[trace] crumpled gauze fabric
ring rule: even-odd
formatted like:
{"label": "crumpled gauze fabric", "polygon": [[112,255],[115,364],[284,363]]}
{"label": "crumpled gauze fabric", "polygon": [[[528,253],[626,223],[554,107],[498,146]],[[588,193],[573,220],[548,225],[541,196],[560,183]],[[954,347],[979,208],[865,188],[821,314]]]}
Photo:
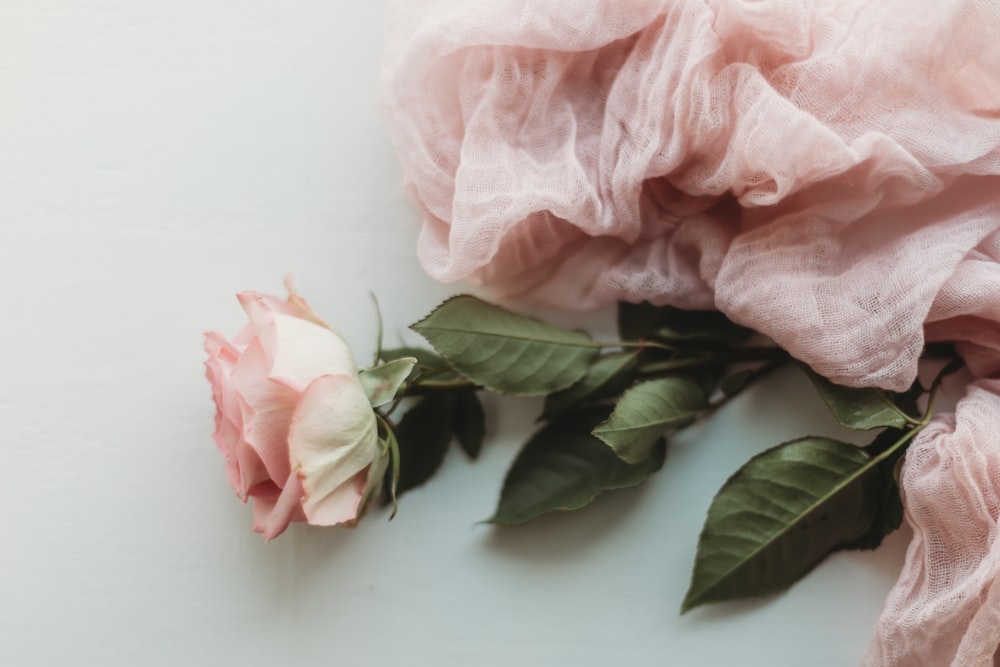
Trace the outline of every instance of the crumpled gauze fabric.
{"label": "crumpled gauze fabric", "polygon": [[866,660],[872,665],[993,665],[1000,638],[1000,544],[997,540],[1000,485],[1000,385],[987,379],[1000,373],[1000,2],[985,0],[389,0],[381,96],[408,186],[424,217],[418,250],[426,271],[441,281],[471,280],[490,286],[499,297],[523,296],[563,307],[591,308],[622,299],[718,310],[768,336],[819,372],[842,384],[904,390],[916,376],[918,358],[926,341],[954,340],[977,381],[952,415],[935,419],[912,446],[902,473],[903,496],[915,535],[899,581],[888,599]]}

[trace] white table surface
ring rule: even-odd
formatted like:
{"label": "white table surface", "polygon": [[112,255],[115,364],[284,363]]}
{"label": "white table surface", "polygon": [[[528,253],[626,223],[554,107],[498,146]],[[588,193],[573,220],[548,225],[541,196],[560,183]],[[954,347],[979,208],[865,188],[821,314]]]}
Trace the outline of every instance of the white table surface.
{"label": "white table surface", "polygon": [[[381,37],[381,4],[343,0],[175,0],[171,2],[0,0],[0,278],[4,295],[0,348],[0,408],[3,524],[0,551],[0,665],[857,665],[884,597],[899,570],[909,533],[902,529],[874,554],[837,554],[788,593],[761,602],[719,606],[678,616],[703,515],[716,488],[753,452],[793,436],[837,431],[795,372],[778,375],[774,391],[754,391],[673,443],[665,469],[640,490],[608,494],[584,512],[544,518],[523,528],[498,530],[475,524],[492,512],[504,472],[531,428],[539,403],[506,399],[488,402],[489,440],[481,460],[471,465],[456,447],[433,482],[405,497],[394,522],[378,510],[354,530],[295,526],[269,545],[250,530],[251,512],[231,492],[211,436],[213,407],[202,364],[201,331],[212,328],[233,334],[244,322],[233,294],[243,288],[277,292],[287,271],[321,314],[337,324],[364,360],[373,350],[375,326],[368,289],[381,298],[390,342],[446,295],[470,289],[436,284],[423,274],[415,257],[417,217],[401,193],[401,177],[375,101]],[[586,316],[545,315],[609,332],[611,312]]]}

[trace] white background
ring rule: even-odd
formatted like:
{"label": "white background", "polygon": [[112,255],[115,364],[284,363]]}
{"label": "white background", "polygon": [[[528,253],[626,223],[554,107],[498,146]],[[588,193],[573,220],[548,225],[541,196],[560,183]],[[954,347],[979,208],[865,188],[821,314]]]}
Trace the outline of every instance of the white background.
{"label": "white background", "polygon": [[[641,490],[608,494],[582,513],[548,517],[520,529],[495,530],[475,523],[490,515],[505,471],[539,407],[534,401],[495,400],[488,403],[489,441],[481,460],[472,465],[456,448],[432,483],[406,496],[395,521],[375,511],[356,530],[295,527],[269,545],[250,531],[251,513],[227,487],[222,458],[211,441],[213,408],[202,365],[201,332],[212,327],[232,335],[244,322],[233,293],[247,288],[278,292],[287,271],[321,314],[337,324],[363,360],[372,353],[375,327],[368,289],[381,298],[390,343],[445,295],[470,288],[435,284],[423,274],[414,256],[418,217],[407,204],[376,100],[382,10],[378,2],[340,0],[0,1],[0,445],[3,455],[0,470],[0,665],[64,665],[849,665],[859,663],[883,598],[898,571],[909,535],[904,528],[875,554],[837,554],[787,594],[760,602],[721,606],[678,616],[702,519],[715,489],[754,451],[794,436],[837,431],[795,372],[780,374],[768,390],[756,390],[673,444],[665,469]],[[548,313],[546,317],[609,332],[610,312],[584,318]]]}

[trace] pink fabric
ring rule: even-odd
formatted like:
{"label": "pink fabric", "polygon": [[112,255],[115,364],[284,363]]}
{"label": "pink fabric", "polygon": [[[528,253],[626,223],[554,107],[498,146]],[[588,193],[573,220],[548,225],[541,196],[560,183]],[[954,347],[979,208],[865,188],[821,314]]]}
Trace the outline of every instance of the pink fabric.
{"label": "pink fabric", "polygon": [[1000,546],[997,536],[1000,507],[1000,458],[997,454],[997,438],[1000,433],[1000,380],[976,382],[953,414],[938,420],[923,431],[908,454],[903,476],[906,508],[915,533],[900,580],[886,601],[886,611],[878,625],[879,640],[868,657],[868,664],[920,664],[962,667],[992,666],[1000,637]]}
{"label": "pink fabric", "polygon": [[[425,215],[418,250],[428,273],[443,281],[470,279],[490,285],[501,296],[521,296],[582,309],[627,299],[718,310],[762,332],[836,382],[901,390],[912,382],[925,339],[957,341],[975,375],[986,377],[1000,368],[1000,4],[980,0],[391,0],[382,92],[390,127],[412,194]],[[981,582],[1000,574],[992,553],[997,513],[970,500],[996,492],[998,447],[982,438],[946,436],[944,419],[914,445],[903,476],[910,521],[918,535],[944,535],[947,542],[930,549],[916,541],[873,641],[871,664],[990,664],[996,641],[973,641],[979,611],[994,603],[985,589],[958,606],[946,625],[934,624],[937,597],[929,578],[963,570],[967,558],[982,562]],[[981,383],[967,399],[1000,420],[997,387]],[[925,659],[917,647],[938,637],[944,652]],[[972,407],[957,412],[956,433],[971,429]],[[960,515],[967,530],[943,531],[940,521]],[[980,475],[963,475],[954,460],[972,460]],[[947,438],[950,458],[933,456]]]}

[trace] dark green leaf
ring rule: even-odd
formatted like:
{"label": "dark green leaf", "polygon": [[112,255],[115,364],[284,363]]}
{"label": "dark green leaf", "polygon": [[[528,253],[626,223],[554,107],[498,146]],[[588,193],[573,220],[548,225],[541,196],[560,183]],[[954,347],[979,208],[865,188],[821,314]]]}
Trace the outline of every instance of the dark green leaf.
{"label": "dark green leaf", "polygon": [[633,380],[636,374],[638,353],[633,351],[612,353],[599,358],[591,365],[586,374],[579,382],[564,390],[551,394],[546,397],[542,418],[550,420],[573,409],[586,402],[607,398],[623,391]]}
{"label": "dark green leaf", "polygon": [[468,389],[455,392],[456,402],[456,407],[454,415],[454,431],[460,445],[470,458],[474,459],[478,457],[483,445],[485,433],[485,414],[481,403],[475,390]]}
{"label": "dark green leaf", "polygon": [[[821,437],[809,437],[779,445],[754,457],[726,482],[712,501],[699,541],[692,579],[681,612],[703,604],[769,594],[788,588],[834,550],[870,542],[886,502],[885,473],[892,466],[885,463],[889,455],[902,450],[903,440],[876,459],[857,446]],[[887,516],[882,527],[891,523]]]}
{"label": "dark green leaf", "polygon": [[875,388],[851,388],[838,385],[804,366],[806,373],[831,411],[841,424],[849,428],[864,430],[883,427],[901,428],[909,422],[893,401],[894,394]]}
{"label": "dark green leaf", "polygon": [[917,401],[928,391],[922,385],[919,379],[915,379],[910,388],[905,392],[897,394],[888,394],[895,404],[904,414],[911,415],[920,415],[920,409]]}
{"label": "dark green leaf", "polygon": [[[702,390],[706,397],[710,397],[719,386],[726,370],[726,365],[722,363],[706,363],[697,367],[678,372],[681,377],[685,377],[695,382]],[[678,362],[688,359],[705,359],[705,355],[700,354],[678,353],[672,359]]]}
{"label": "dark green leaf", "polygon": [[878,456],[891,449],[906,433],[904,429],[888,428],[877,433],[872,442],[863,447],[864,451],[873,458]]}
{"label": "dark green leaf", "polygon": [[714,345],[721,346],[738,344],[749,339],[753,332],[730,321],[719,313],[712,311],[676,311],[680,313],[686,313],[692,316],[679,321],[671,326],[665,326],[656,330],[651,337],[656,340],[679,347],[702,346]]}
{"label": "dark green leaf", "polygon": [[547,394],[568,387],[584,376],[599,347],[586,334],[563,330],[485,302],[472,296],[464,295],[450,298],[412,328],[425,337],[454,368],[474,382],[496,392],[527,396]]}
{"label": "dark green leaf", "polygon": [[897,481],[893,476],[894,468],[890,466],[882,466],[877,474],[882,477],[878,487],[882,490],[882,496],[877,505],[877,511],[867,532],[855,540],[846,543],[838,548],[845,550],[873,550],[879,547],[886,536],[892,533],[901,526],[904,515],[904,510]]}
{"label": "dark green leaf", "polygon": [[442,463],[453,434],[453,425],[456,400],[453,392],[437,392],[421,399],[410,409],[406,412],[395,430],[399,448],[399,461],[400,465],[397,495],[401,495],[407,491],[423,484],[436,472]]}
{"label": "dark green leaf", "polygon": [[618,330],[621,338],[627,341],[637,341],[649,338],[661,325],[660,307],[655,306],[646,301],[637,304],[619,301],[617,315]]}
{"label": "dark green leaf", "polygon": [[668,306],[657,307],[646,302],[638,304],[620,303],[618,313],[619,332],[623,339],[631,341],[653,338],[662,342],[679,347],[714,345],[730,345],[745,341],[752,335],[752,331],[733,323],[722,314],[716,311],[700,311],[684,310]]}
{"label": "dark green leaf", "polygon": [[497,509],[488,522],[506,525],[522,524],[545,513],[557,510],[574,510],[588,505],[601,491],[636,486],[661,467],[665,456],[665,444],[661,441],[648,458],[634,465],[621,460],[604,444],[590,434],[590,429],[608,414],[606,409],[573,414],[545,426],[532,437],[518,455],[506,477]]}
{"label": "dark green leaf", "polygon": [[416,376],[420,375],[426,378],[432,377],[437,381],[458,381],[463,378],[442,358],[432,351],[418,347],[405,346],[382,351],[381,356],[385,362],[407,357],[417,358],[417,362],[408,379],[413,380]]}
{"label": "dark green leaf", "polygon": [[858,539],[844,545],[842,549],[859,550],[872,550],[880,546],[884,538],[899,528],[902,523],[904,512],[898,482],[898,466],[902,462],[905,448],[892,449],[906,435],[905,431],[898,429],[885,429],[879,433],[871,444],[864,448],[865,452],[873,458],[885,452],[892,450],[885,459],[878,463],[877,469],[872,471],[876,486],[883,492],[869,530]]}
{"label": "dark green leaf", "polygon": [[641,383],[626,391],[618,401],[609,419],[594,429],[593,434],[608,445],[625,462],[636,463],[646,458],[657,441],[667,432],[681,428],[691,423],[707,405],[707,399],[701,388],[692,380],[681,377],[668,377]]}

